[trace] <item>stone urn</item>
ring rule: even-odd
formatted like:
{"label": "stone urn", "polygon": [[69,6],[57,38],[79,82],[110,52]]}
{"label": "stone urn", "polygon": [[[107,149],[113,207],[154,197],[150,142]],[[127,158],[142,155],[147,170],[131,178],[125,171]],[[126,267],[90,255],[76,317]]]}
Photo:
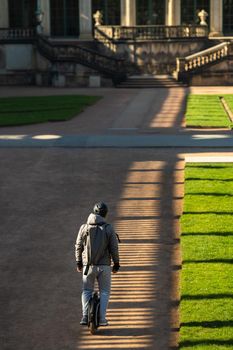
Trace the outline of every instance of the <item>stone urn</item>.
{"label": "stone urn", "polygon": [[38,8],[35,13],[36,19],[36,29],[37,33],[41,34],[43,31],[42,23],[43,21],[44,13],[40,10],[42,9]]}
{"label": "stone urn", "polygon": [[198,17],[200,18],[200,25],[208,26],[207,25],[207,24],[206,20],[208,16],[208,13],[203,9],[198,13]]}
{"label": "stone urn", "polygon": [[101,26],[103,23],[103,15],[101,11],[97,10],[95,14],[94,13],[93,17],[95,21],[95,26]]}

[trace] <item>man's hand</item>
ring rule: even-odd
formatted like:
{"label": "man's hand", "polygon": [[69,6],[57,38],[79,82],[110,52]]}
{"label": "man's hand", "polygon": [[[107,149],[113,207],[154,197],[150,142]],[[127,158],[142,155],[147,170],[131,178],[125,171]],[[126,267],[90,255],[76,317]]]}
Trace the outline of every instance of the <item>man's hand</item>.
{"label": "man's hand", "polygon": [[115,273],[117,273],[118,272],[120,268],[120,264],[119,263],[115,263],[112,268],[112,272]]}
{"label": "man's hand", "polygon": [[77,272],[82,272],[83,268],[83,263],[81,262],[77,262]]}

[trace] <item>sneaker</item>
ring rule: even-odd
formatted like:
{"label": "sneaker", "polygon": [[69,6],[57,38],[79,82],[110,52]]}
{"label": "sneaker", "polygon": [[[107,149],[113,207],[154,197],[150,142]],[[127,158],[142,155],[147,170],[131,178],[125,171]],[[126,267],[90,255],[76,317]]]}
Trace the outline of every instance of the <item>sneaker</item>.
{"label": "sneaker", "polygon": [[105,318],[105,320],[100,320],[99,325],[100,326],[108,326],[108,322]]}
{"label": "sneaker", "polygon": [[84,315],[86,316],[83,316],[80,322],[80,325],[87,325],[88,323],[88,316]]}

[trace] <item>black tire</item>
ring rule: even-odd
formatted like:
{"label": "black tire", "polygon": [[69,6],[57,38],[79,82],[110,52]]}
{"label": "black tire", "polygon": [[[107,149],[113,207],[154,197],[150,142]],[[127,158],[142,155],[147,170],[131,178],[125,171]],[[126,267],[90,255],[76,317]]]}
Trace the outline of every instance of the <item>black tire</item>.
{"label": "black tire", "polygon": [[93,336],[95,334],[97,329],[96,328],[94,322],[90,322],[90,326],[89,330],[90,328],[90,332]]}
{"label": "black tire", "polygon": [[95,293],[92,297],[89,302],[88,311],[88,327],[90,331],[91,334],[95,334],[99,324],[99,299],[97,294]]}

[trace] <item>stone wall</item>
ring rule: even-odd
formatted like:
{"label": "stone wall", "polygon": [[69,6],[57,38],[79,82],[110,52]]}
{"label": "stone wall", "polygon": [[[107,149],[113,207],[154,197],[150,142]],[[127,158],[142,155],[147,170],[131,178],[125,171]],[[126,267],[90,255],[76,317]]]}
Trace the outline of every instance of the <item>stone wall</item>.
{"label": "stone wall", "polygon": [[[94,70],[79,64],[71,63],[65,63],[53,64],[48,60],[40,55],[32,44],[2,44],[0,47],[0,85],[30,85],[35,84],[39,86],[53,86],[60,87],[67,86],[74,87],[78,86],[83,87],[92,85],[94,83],[101,86],[112,86],[112,80],[108,79]],[[197,40],[177,41],[179,40],[164,41],[125,43],[120,43],[117,47],[117,52],[113,52],[102,44],[98,45],[100,52],[113,55],[117,54],[122,57],[125,57],[129,63],[128,68],[130,73],[168,74],[174,72],[176,65],[176,57],[183,57],[199,51],[209,46],[207,40]],[[233,85],[233,60],[224,60],[223,62],[210,66],[190,75],[189,81],[190,85]],[[216,43],[211,42],[213,46]]]}
{"label": "stone wall", "polygon": [[205,67],[205,69],[202,69],[198,72],[190,74],[189,79],[189,84],[193,86],[204,86],[202,85],[211,86],[219,86],[224,85],[226,86],[233,85],[233,60],[231,59],[227,59],[223,61],[208,67]]}
{"label": "stone wall", "polygon": [[[184,57],[205,49],[209,46],[209,41],[206,39],[193,39],[191,40],[179,40],[157,41],[124,42],[116,44],[116,52],[112,52],[113,55],[116,54],[135,64],[136,68],[142,73],[153,74],[171,74],[175,70],[176,66],[176,57]],[[108,48],[104,48],[103,44],[100,44],[102,50],[107,54],[111,54],[111,50]]]}
{"label": "stone wall", "polygon": [[102,76],[96,71],[82,65],[74,63],[55,63],[53,64],[38,53],[36,55],[37,68],[36,73],[36,85],[40,86],[69,87],[89,87],[91,78],[97,76],[100,80],[100,86],[112,86],[112,83],[110,79],[107,79]]}
{"label": "stone wall", "polygon": [[33,85],[35,82],[35,68],[36,68],[34,56],[34,47],[30,44],[5,44],[0,46],[0,85]]}

